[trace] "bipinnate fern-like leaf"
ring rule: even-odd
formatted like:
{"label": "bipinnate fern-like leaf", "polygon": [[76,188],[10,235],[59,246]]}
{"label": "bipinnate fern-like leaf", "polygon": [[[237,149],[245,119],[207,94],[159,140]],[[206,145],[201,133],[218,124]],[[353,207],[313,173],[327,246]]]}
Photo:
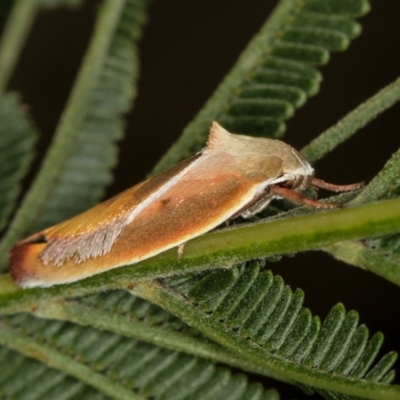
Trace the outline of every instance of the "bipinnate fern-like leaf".
{"label": "bipinnate fern-like leaf", "polygon": [[321,76],[316,67],[328,63],[330,51],[344,51],[349,45],[351,40],[361,32],[361,28],[354,18],[364,15],[369,9],[369,2],[365,0],[348,1],[334,0],[316,0],[288,1],[281,2],[273,14],[244,52],[236,65],[197,116],[188,126],[181,137],[157,165],[153,172],[157,173],[199,150],[205,144],[210,121],[217,120],[232,132],[272,137],[280,137],[285,129],[284,120],[292,116],[296,108],[302,105],[309,96],[313,96],[318,92]]}
{"label": "bipinnate fern-like leaf", "polygon": [[[383,383],[390,383],[395,374],[391,369],[397,357],[396,353],[389,353],[376,362],[378,353],[383,341],[383,335],[378,333],[369,338],[368,329],[363,325],[358,326],[358,314],[354,311],[347,312],[342,304],[335,305],[322,323],[318,317],[313,317],[309,309],[303,308],[303,292],[299,290],[292,292],[279,276],[274,277],[270,271],[260,271],[259,263],[254,262],[247,265],[228,270],[221,270],[207,274],[195,284],[195,280],[177,283],[172,279],[165,281],[159,289],[143,290],[138,287],[133,290],[141,296],[147,297],[161,305],[175,314],[207,336],[234,351],[237,344],[244,353],[246,348],[250,349],[248,355],[256,353],[258,358],[265,357],[265,367],[280,364],[287,373],[286,378],[298,381],[305,390],[317,391],[329,397],[332,391],[306,384],[306,376],[315,372],[330,374],[364,382]],[[304,378],[296,378],[288,372],[293,366]],[[336,398],[346,398],[345,394],[335,393]],[[185,308],[185,318],[180,312],[180,307]]]}
{"label": "bipinnate fern-like leaf", "polygon": [[[59,372],[4,348],[0,349],[2,360],[11,360],[10,364],[3,368],[0,377],[0,384],[4,395],[8,398],[40,400],[53,398],[55,391],[66,390],[60,398],[69,399],[75,398],[152,399],[177,400],[212,398],[225,400],[241,398],[251,399],[278,400],[280,396],[273,390],[264,390],[260,384],[248,382],[246,377],[239,374],[235,375],[225,368],[216,367],[210,362],[193,356],[162,348],[130,338],[66,322],[44,320],[24,315],[17,315],[7,318],[0,324],[0,342],[4,343],[10,337],[17,350],[28,356],[44,361],[63,372]],[[22,378],[24,382],[29,375],[29,391],[21,387],[20,382]]]}
{"label": "bipinnate fern-like leaf", "polygon": [[[74,215],[99,201],[104,191],[105,185],[109,183],[111,179],[110,169],[115,165],[117,158],[116,140],[122,137],[124,126],[121,116],[130,108],[134,93],[134,80],[137,76],[138,63],[135,44],[141,36],[141,28],[146,20],[144,8],[147,4],[147,0],[127,0],[124,4],[116,18],[113,28],[109,35],[110,39],[104,52],[101,67],[97,70],[98,74],[89,93],[84,94],[87,98],[83,109],[78,111],[78,115],[75,121],[69,121],[74,132],[68,132],[68,151],[63,153],[63,158],[58,165],[60,171],[53,178],[54,185],[46,195],[45,204],[42,203],[40,215],[36,217],[30,229],[34,231]],[[59,149],[61,138],[56,141],[48,159]],[[102,15],[100,15],[98,29],[101,29],[101,21]],[[74,192],[74,202],[70,197]],[[66,196],[69,201],[61,201]],[[102,12],[106,14],[106,6]]]}
{"label": "bipinnate fern-like leaf", "polygon": [[30,122],[22,105],[15,94],[8,94],[0,98],[0,157],[1,161],[0,166],[0,230],[3,229],[10,215],[14,209],[21,188],[20,184],[22,179],[26,173],[33,156],[33,148],[37,138],[36,133]]}
{"label": "bipinnate fern-like leaf", "polygon": [[[254,263],[233,271],[220,271],[212,273],[194,286],[188,293],[188,298],[204,311],[211,312],[229,328],[238,330],[238,334],[249,338],[278,355],[301,362],[304,366],[332,371],[338,371],[361,378],[366,376],[382,343],[382,334],[375,335],[369,342],[370,349],[366,349],[368,338],[368,332],[364,325],[358,327],[358,314],[354,311],[347,312],[342,304],[333,307],[321,326],[318,318],[313,318],[310,311],[302,307],[304,295],[301,290],[291,291],[280,276],[273,276],[270,271],[260,272],[258,263]],[[231,279],[231,284],[224,289],[217,287],[210,289],[209,280],[224,273]],[[218,292],[218,298],[214,297],[213,289]]]}
{"label": "bipinnate fern-like leaf", "polygon": [[[69,322],[45,320],[22,314],[4,318],[0,325],[0,343],[27,356],[35,358],[63,372],[64,379],[53,373],[49,375],[63,387],[65,378],[71,389],[88,390],[87,385],[95,387],[99,392],[108,395],[114,390],[112,398],[123,398],[126,390],[174,399],[180,393],[191,398],[207,398],[204,393],[229,393],[233,390],[225,373],[204,361],[193,361],[193,355],[198,355],[234,366],[261,373],[287,380],[292,380],[308,393],[317,392],[326,398],[349,399],[339,392],[324,389],[324,376],[319,376],[321,386],[307,384],[307,377],[317,372],[324,374],[327,380],[330,374],[364,384],[369,382],[390,383],[395,375],[391,369],[397,355],[390,353],[375,362],[384,337],[379,333],[369,338],[367,327],[358,325],[358,314],[353,311],[347,312],[341,304],[334,307],[322,323],[302,306],[304,297],[301,290],[291,291],[280,277],[274,277],[270,271],[261,271],[257,262],[235,268],[196,275],[185,275],[164,280],[161,284],[137,283],[133,291],[162,305],[166,310],[161,309],[124,291],[116,291],[74,300],[67,300],[49,307],[43,304],[33,311],[48,317],[65,318],[87,326],[80,326]],[[236,342],[241,350],[239,356],[229,358],[221,351],[210,352],[200,331],[233,352],[238,349],[230,346]],[[19,376],[10,364],[11,373],[6,373],[7,386],[17,390]],[[33,381],[39,386],[48,375],[47,367],[42,366]],[[232,384],[235,392],[248,386],[241,379]],[[251,358],[247,352],[249,343],[256,351],[256,359]],[[189,328],[166,309],[183,318],[195,329]],[[48,393],[34,386],[32,393],[37,390],[45,399]],[[186,393],[187,382],[192,382],[194,392]],[[273,369],[277,365],[288,371],[288,375]],[[6,362],[9,353],[5,350],[0,354]],[[265,393],[260,389],[252,387],[249,392]],[[82,380],[83,386],[72,380],[71,376]],[[259,370],[257,364],[261,358],[265,361]],[[290,374],[294,369],[298,375],[296,380]],[[138,342],[138,336],[151,343]],[[139,325],[147,326],[147,330],[137,329]],[[53,393],[54,388],[49,384],[48,392]],[[182,393],[180,382],[186,382]],[[199,376],[208,378],[203,382]],[[224,375],[223,385],[219,380]],[[23,367],[29,369],[30,362]],[[93,325],[101,330],[88,326]]]}
{"label": "bipinnate fern-like leaf", "polygon": [[[280,276],[273,276],[271,272],[260,270],[259,263],[254,262],[236,268],[197,275],[184,275],[164,280],[161,285],[137,283],[132,291],[163,306],[164,310],[123,291],[116,291],[63,302],[59,311],[45,311],[44,315],[65,318],[80,324],[96,326],[101,329],[132,338],[141,338],[162,347],[183,351],[246,370],[293,381],[308,393],[317,392],[326,398],[347,399],[346,385],[335,391],[324,388],[331,375],[353,382],[372,385],[365,389],[373,393],[373,383],[388,384],[394,379],[393,363],[396,359],[396,353],[389,353],[377,360],[378,353],[383,341],[383,336],[380,332],[370,337],[366,325],[359,325],[358,314],[354,311],[347,312],[342,304],[335,305],[322,323],[303,305],[304,295],[301,290],[291,291]],[[240,356],[228,358],[222,350],[208,345],[203,335],[210,337],[234,353],[240,349]],[[92,343],[96,342],[100,353],[109,340],[106,333],[93,333]],[[48,322],[33,322],[29,320],[29,335],[38,335],[33,332],[47,332],[41,325]],[[82,341],[85,335],[65,333],[65,346],[69,346],[79,337]],[[63,329],[49,323],[56,341]],[[319,384],[308,384],[306,379],[316,373],[319,377],[314,377]],[[166,310],[180,317],[194,328],[188,327]],[[70,354],[77,353],[84,359],[84,354],[74,347]],[[255,369],[261,358],[262,362],[261,370]],[[86,359],[96,349],[92,348],[87,353]]]}
{"label": "bipinnate fern-like leaf", "polygon": [[[50,305],[38,304],[32,313],[98,327],[80,326],[70,322],[45,321],[25,314],[4,318],[0,323],[1,363],[10,367],[0,373],[0,395],[21,399],[72,398],[179,398],[233,398],[276,398],[276,393],[265,391],[242,377],[216,367],[210,362],[176,350],[172,345],[163,345],[157,342],[164,332],[178,331],[184,337],[205,342],[199,332],[242,357],[244,370],[252,363],[284,379],[294,381],[307,392],[318,392],[327,398],[347,399],[351,382],[362,383],[360,392],[378,382],[385,389],[394,377],[392,366],[396,356],[392,352],[375,362],[382,341],[382,334],[370,338],[366,326],[358,326],[358,314],[339,305],[334,307],[323,323],[303,306],[303,293],[298,290],[293,293],[279,277],[260,271],[258,262],[246,266],[199,276],[186,276],[153,283],[138,283],[131,291],[157,303],[198,330],[191,329],[170,314],[143,301],[121,291],[79,300],[68,300]],[[283,0],[269,23],[265,26],[205,108],[188,128],[177,151],[172,150],[160,165],[160,170],[202,147],[210,120],[217,119],[232,131],[277,137],[284,131],[283,121],[310,96],[317,93],[321,77],[315,67],[328,61],[330,51],[344,50],[361,29],[354,18],[368,12],[368,0],[315,0],[293,1]],[[131,81],[135,73],[136,56],[131,47],[137,41],[144,19],[145,0],[108,1],[103,7],[120,8],[112,17],[103,9],[96,46],[104,50],[97,59],[88,55],[86,67],[93,79],[87,87],[77,85],[70,100],[71,108],[65,113],[55,142],[43,169],[3,245],[3,253],[26,230],[31,231],[73,215],[97,201],[109,177],[109,170],[115,159],[114,141],[120,137],[122,129],[121,113],[127,111],[132,95]],[[139,341],[126,327],[136,319],[160,329],[158,334],[148,335],[150,343]],[[327,382],[330,376],[342,378],[338,390],[333,391]],[[225,354],[233,366],[238,367],[237,360]],[[100,323],[99,312],[110,317]],[[113,317],[126,325],[112,325]]]}
{"label": "bipinnate fern-like leaf", "polygon": [[10,247],[22,236],[70,217],[84,210],[98,202],[111,178],[111,168],[115,165],[117,158],[116,140],[121,138],[124,126],[123,115],[131,106],[134,93],[134,81],[137,75],[138,62],[136,52],[136,45],[146,18],[145,11],[147,0],[118,0],[118,2],[105,1],[100,11],[92,41],[68,103],[60,122],[53,143],[39,172],[30,190],[26,196],[0,247],[3,263]]}

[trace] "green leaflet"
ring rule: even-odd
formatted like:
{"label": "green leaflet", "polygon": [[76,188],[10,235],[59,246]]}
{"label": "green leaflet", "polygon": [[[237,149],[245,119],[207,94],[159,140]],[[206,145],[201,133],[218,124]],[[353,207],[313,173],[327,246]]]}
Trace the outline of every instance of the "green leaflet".
{"label": "green leaflet", "polygon": [[[54,392],[56,384],[66,389],[69,395],[66,399],[74,397],[82,398],[87,395],[88,385],[93,387],[92,392],[96,393],[94,398],[141,399],[151,398],[168,400],[197,398],[236,399],[238,394],[245,399],[255,398],[267,400],[278,400],[280,396],[273,390],[264,390],[260,384],[248,382],[247,378],[241,375],[233,375],[230,371],[223,368],[217,368],[210,362],[174,351],[164,349],[142,342],[111,333],[100,331],[90,327],[85,327],[66,322],[44,320],[21,314],[6,319],[0,325],[0,343],[10,345],[23,354],[47,362],[56,368],[83,381],[85,385],[79,384],[69,377],[54,371],[43,365],[38,366],[29,359],[22,361],[21,356],[16,355],[9,368],[4,368],[6,385],[2,387],[4,394],[9,397],[14,396],[22,400],[29,394],[29,399],[50,399]],[[20,380],[22,371],[18,369],[23,361],[25,369],[35,366],[34,379],[29,383],[30,392],[21,392]],[[6,360],[10,352],[2,348],[0,352]]]}
{"label": "green leaflet", "polygon": [[303,104],[308,97],[318,93],[321,76],[315,66],[322,65],[328,61],[330,51],[341,51],[347,48],[351,40],[361,32],[360,26],[354,19],[368,12],[370,3],[366,0],[352,1],[324,0],[320,1],[310,0],[282,0],[275,11],[242,54],[237,63],[196,117],[187,127],[180,138],[154,168],[153,174],[159,173],[172,165],[193,154],[204,146],[211,121],[216,120],[231,132],[273,137],[280,137],[285,129],[284,120],[292,116],[295,109]]}
{"label": "green leaflet", "polygon": [[33,157],[34,145],[37,139],[37,135],[16,95],[9,94],[0,98],[0,190],[1,194],[0,199],[0,231],[3,229],[14,208],[21,189],[20,182],[25,175]]}
{"label": "green leaflet", "polygon": [[6,265],[6,258],[9,248],[22,236],[70,217],[88,208],[98,202],[111,178],[110,170],[116,163],[117,155],[116,140],[121,138],[124,126],[122,116],[130,107],[134,93],[133,84],[137,75],[137,60],[135,44],[141,35],[141,29],[146,19],[144,10],[147,0],[119,0],[118,4],[114,1],[106,1],[101,8],[90,47],[58,127],[53,143],[31,188],[24,200],[0,247],[2,265]]}
{"label": "green leaflet", "polygon": [[[349,113],[336,124],[328,129],[310,142],[301,152],[310,163],[314,163],[322,158],[365,126],[372,120],[391,107],[400,100],[400,77],[379,91],[363,103]],[[372,200],[382,197],[385,190],[392,190],[392,185],[395,184],[396,172],[396,166],[391,165],[396,162],[394,157],[384,169],[384,171],[365,188],[356,203],[359,203],[368,201],[368,197]],[[385,184],[390,182],[390,186]]]}
{"label": "green leaflet", "polygon": [[[136,285],[132,292],[165,308],[210,338],[233,352],[239,352],[243,358],[276,374],[300,383],[303,388],[342,398],[347,394],[377,399],[384,398],[395,399],[399,394],[399,387],[374,385],[378,382],[388,383],[395,377],[390,370],[397,357],[395,353],[390,353],[375,361],[383,340],[382,334],[378,333],[369,338],[368,330],[364,325],[358,326],[358,314],[353,311],[347,312],[342,304],[335,306],[321,324],[318,317],[313,317],[310,311],[302,307],[304,295],[301,291],[292,292],[284,283],[281,277],[275,277],[269,272],[260,272],[259,263],[253,263],[230,270],[211,272],[194,284],[189,281],[175,281],[173,277],[159,285],[155,283],[145,283]],[[356,381],[363,384],[356,388]]]}

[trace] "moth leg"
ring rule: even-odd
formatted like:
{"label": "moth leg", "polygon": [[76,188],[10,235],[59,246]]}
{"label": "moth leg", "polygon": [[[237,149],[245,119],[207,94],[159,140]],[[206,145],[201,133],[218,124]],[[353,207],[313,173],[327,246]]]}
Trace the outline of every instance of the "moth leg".
{"label": "moth leg", "polygon": [[361,188],[364,186],[364,182],[360,182],[352,184],[346,185],[338,185],[323,181],[323,180],[314,177],[311,181],[310,185],[316,188],[320,188],[335,192],[343,192],[356,190]]}
{"label": "moth leg", "polygon": [[178,245],[177,256],[178,259],[181,259],[183,255],[184,249],[186,243],[181,243],[183,244]]}
{"label": "moth leg", "polygon": [[270,192],[265,193],[262,197],[258,199],[253,203],[248,206],[243,210],[240,213],[241,216],[246,219],[251,217],[257,214],[266,208],[270,203],[274,197]]}
{"label": "moth leg", "polygon": [[340,207],[340,204],[336,203],[325,203],[315,200],[309,198],[303,195],[302,194],[291,189],[285,188],[278,186],[272,186],[271,191],[274,195],[279,196],[288,200],[293,203],[298,204],[302,204],[310,206],[315,208],[319,208],[330,209]]}
{"label": "moth leg", "polygon": [[227,223],[232,220],[239,216],[241,216],[246,219],[251,217],[258,213],[268,206],[271,201],[274,197],[269,190],[268,191],[264,191],[256,196],[248,203],[238,211],[229,218],[226,222]]}

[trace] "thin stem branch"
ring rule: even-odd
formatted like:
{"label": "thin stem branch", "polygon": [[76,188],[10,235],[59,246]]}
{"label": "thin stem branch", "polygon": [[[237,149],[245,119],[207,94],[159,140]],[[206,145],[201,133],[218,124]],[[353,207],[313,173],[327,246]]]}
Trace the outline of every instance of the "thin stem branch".
{"label": "thin stem branch", "polygon": [[310,163],[314,163],[323,157],[366,125],[380,114],[391,107],[400,100],[400,78],[399,78],[381,90],[346,116],[335,125],[324,132],[302,149],[302,153]]}
{"label": "thin stem branch", "polygon": [[28,34],[32,26],[40,6],[39,1],[37,0],[17,0],[13,6],[9,16],[2,36],[0,40],[0,96],[5,91],[10,77],[14,69]]}
{"label": "thin stem branch", "polygon": [[78,296],[101,291],[119,288],[129,288],[137,280],[147,280],[174,275],[179,273],[198,271],[211,268],[223,268],[247,260],[294,252],[317,249],[342,241],[400,232],[400,198],[396,198],[342,209],[322,212],[249,225],[242,225],[236,228],[223,229],[201,236],[187,243],[182,257],[178,259],[176,248],[172,249],[156,256],[133,265],[115,269],[72,284],[55,286],[44,290],[39,288],[23,290],[15,287],[13,291],[6,275],[0,281],[0,288],[5,285],[7,293],[0,293],[0,312],[10,313],[28,309],[37,302],[48,298],[59,299],[66,297]]}
{"label": "thin stem branch", "polygon": [[377,252],[367,248],[362,242],[356,241],[347,241],[333,244],[324,248],[324,250],[328,252],[336,258],[349,264],[367,269],[372,272],[399,286],[400,284],[399,264],[385,257]]}

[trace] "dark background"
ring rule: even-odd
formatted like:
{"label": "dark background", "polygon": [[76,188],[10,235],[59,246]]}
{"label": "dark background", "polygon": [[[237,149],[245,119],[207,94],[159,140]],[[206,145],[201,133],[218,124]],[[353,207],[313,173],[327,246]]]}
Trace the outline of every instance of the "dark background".
{"label": "dark background", "polygon": [[[108,189],[107,197],[135,184],[142,179],[200,109],[270,13],[277,1],[259,0],[164,0],[154,2],[150,10],[150,19],[141,44],[141,76],[137,101],[128,118],[126,137],[121,148],[119,165],[115,171],[115,183]],[[334,53],[329,64],[322,68],[324,78],[320,93],[307,102],[288,123],[288,129],[284,140],[299,149],[358,105],[400,75],[400,2],[395,0],[372,1],[372,12],[361,20],[364,28],[361,37],[352,42],[349,50],[344,53]],[[34,26],[10,87],[21,92],[43,137],[39,145],[39,158],[43,154],[54,131],[88,42],[99,1],[84,1],[84,6],[76,10],[58,9],[41,13]],[[400,349],[400,289],[372,274],[335,261],[328,255],[315,252],[284,259],[281,263],[272,266],[275,273],[279,273],[293,289],[300,287],[306,291],[306,304],[314,313],[323,317],[335,303],[342,301],[348,309],[357,309],[360,313],[360,322],[366,323],[372,333],[381,330],[386,336],[384,350]],[[316,165],[318,176],[333,183],[349,183],[371,179],[382,167],[391,154],[400,147],[400,109],[396,105]],[[291,391],[291,395],[300,398],[303,394]]]}

